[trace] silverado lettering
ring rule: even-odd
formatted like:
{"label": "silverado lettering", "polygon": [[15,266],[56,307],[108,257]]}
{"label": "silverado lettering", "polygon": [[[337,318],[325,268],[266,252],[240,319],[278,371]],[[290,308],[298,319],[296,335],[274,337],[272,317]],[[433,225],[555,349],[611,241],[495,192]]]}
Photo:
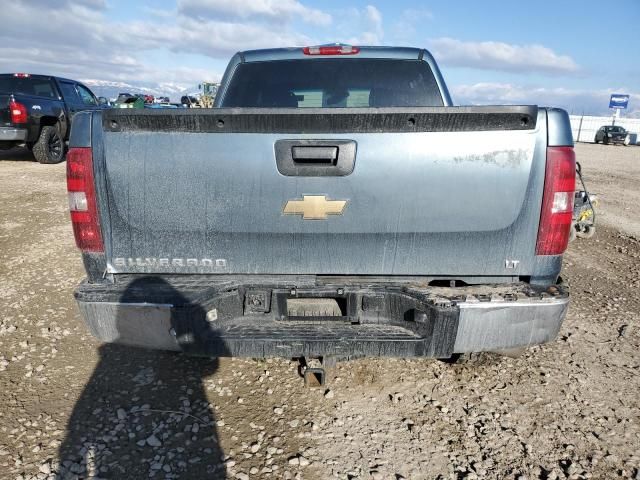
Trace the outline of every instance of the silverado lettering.
{"label": "silverado lettering", "polygon": [[192,258],[162,258],[146,257],[144,258],[114,258],[113,263],[113,267],[152,267],[156,266],[161,267],[167,267],[171,266],[178,267],[196,267],[211,268],[213,267],[224,268],[227,264],[225,259],[210,259],[206,258],[202,259]]}

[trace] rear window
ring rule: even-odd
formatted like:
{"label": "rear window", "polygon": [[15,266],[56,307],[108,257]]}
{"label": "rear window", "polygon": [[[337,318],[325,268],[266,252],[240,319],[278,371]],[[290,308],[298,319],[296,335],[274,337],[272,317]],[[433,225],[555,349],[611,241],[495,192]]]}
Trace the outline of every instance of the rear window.
{"label": "rear window", "polygon": [[443,101],[432,71],[426,62],[415,60],[363,59],[333,59],[324,59],[273,61],[244,63],[237,66],[222,102],[222,107],[301,108],[411,107],[428,106],[443,106]]}
{"label": "rear window", "polygon": [[58,98],[52,82],[49,78],[33,77],[16,77],[12,76],[0,76],[0,92],[7,93],[14,93],[18,94],[40,96],[50,98]]}

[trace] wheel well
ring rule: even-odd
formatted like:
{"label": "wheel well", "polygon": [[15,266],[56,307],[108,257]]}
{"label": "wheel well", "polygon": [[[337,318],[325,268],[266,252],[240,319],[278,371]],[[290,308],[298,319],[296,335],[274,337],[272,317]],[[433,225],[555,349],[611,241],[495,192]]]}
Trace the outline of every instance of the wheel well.
{"label": "wheel well", "polygon": [[44,116],[46,117],[42,117],[40,122],[41,126],[41,127],[48,126],[56,126],[58,123],[58,118],[54,117],[50,117]]}

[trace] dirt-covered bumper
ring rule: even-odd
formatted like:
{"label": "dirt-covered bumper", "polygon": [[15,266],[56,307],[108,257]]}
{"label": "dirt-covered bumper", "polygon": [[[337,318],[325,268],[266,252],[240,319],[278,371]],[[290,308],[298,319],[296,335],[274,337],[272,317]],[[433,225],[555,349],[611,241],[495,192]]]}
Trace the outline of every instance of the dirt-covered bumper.
{"label": "dirt-covered bumper", "polygon": [[[556,337],[567,310],[569,298],[567,290],[562,285],[545,288],[523,284],[439,287],[419,282],[360,282],[339,278],[319,279],[315,277],[277,278],[198,279],[146,277],[130,277],[113,284],[81,284],[75,293],[81,313],[91,332],[102,341],[185,352],[193,355],[267,357],[329,356],[354,357],[362,356],[429,357],[447,358],[455,353],[504,350],[549,342]],[[317,305],[334,304],[330,313]]]}

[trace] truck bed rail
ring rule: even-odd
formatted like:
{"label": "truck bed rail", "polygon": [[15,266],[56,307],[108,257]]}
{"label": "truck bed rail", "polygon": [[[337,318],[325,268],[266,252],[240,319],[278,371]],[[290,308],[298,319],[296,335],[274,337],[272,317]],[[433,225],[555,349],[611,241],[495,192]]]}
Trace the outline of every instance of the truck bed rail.
{"label": "truck bed rail", "polygon": [[159,111],[138,110],[134,111],[112,109],[103,113],[103,128],[108,132],[137,131],[210,133],[371,133],[394,132],[445,132],[519,130],[532,130],[536,128],[538,106],[524,106],[425,107],[399,108],[241,108],[192,109]]}

